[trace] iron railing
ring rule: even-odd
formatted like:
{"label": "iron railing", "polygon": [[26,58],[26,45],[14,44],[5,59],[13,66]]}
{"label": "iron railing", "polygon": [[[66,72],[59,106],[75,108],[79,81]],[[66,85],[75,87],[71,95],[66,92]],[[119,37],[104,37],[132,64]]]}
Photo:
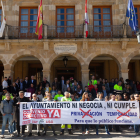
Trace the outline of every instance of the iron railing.
{"label": "iron railing", "polygon": [[104,26],[93,26],[89,25],[88,27],[89,35],[88,33],[88,38],[122,38],[123,36],[123,25],[118,25]]}
{"label": "iron railing", "polygon": [[47,38],[51,38],[49,39],[54,38],[83,38],[84,32],[84,27],[83,25],[75,26],[50,26],[44,25],[47,26]]}
{"label": "iron railing", "polygon": [[126,32],[127,38],[136,38],[137,36],[136,37],[136,32],[137,32],[139,31],[140,27],[140,26],[138,26],[136,31],[135,33],[128,24],[127,26],[126,24]]}
{"label": "iron railing", "polygon": [[8,31],[7,35],[8,33],[8,38],[11,39],[37,39],[37,35],[35,33],[35,28],[37,27],[31,26],[32,27],[28,26],[9,26],[8,24]]}

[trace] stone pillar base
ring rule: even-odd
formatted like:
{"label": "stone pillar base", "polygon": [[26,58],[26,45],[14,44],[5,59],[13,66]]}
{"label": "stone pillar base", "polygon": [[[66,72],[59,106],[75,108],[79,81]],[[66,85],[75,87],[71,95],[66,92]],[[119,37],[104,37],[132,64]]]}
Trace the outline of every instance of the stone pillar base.
{"label": "stone pillar base", "polygon": [[125,84],[127,82],[124,80],[129,79],[128,74],[129,69],[125,69],[127,70],[121,70],[119,73],[119,78],[122,77],[124,81]]}
{"label": "stone pillar base", "polygon": [[44,78],[45,76],[50,83],[50,72],[52,71],[48,70],[43,70],[43,76]]}
{"label": "stone pillar base", "polygon": [[82,68],[81,72],[82,70],[82,78],[83,90],[84,88],[84,87],[88,85],[89,77],[89,69],[83,70]]}

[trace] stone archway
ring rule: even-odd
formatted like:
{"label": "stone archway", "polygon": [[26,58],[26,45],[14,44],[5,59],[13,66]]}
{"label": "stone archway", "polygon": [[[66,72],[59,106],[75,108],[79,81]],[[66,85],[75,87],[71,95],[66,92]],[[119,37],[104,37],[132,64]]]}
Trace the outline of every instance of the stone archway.
{"label": "stone archway", "polygon": [[45,61],[43,57],[41,55],[34,51],[28,50],[21,50],[19,51],[13,55],[12,56],[8,62],[6,63],[4,67],[5,67],[4,74],[6,76],[12,76],[13,79],[14,71],[14,66],[19,59],[23,57],[30,56],[32,56],[36,58],[41,62],[42,66],[43,67],[45,63]]}

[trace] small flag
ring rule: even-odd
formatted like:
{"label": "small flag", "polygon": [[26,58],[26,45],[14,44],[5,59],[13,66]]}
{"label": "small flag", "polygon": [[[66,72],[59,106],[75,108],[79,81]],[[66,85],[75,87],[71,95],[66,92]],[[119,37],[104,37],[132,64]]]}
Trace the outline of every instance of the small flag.
{"label": "small flag", "polygon": [[85,25],[86,37],[88,37],[88,28],[89,20],[87,12],[87,0],[85,0]]}
{"label": "small flag", "polygon": [[37,21],[35,34],[39,36],[38,37],[39,40],[42,39],[42,27],[43,15],[42,2],[42,0],[40,0],[40,4],[38,14]]}
{"label": "small flag", "polygon": [[129,19],[129,24],[128,22],[129,26],[133,29],[132,30],[136,31],[137,27],[137,18],[135,12],[135,11],[132,0],[129,0],[127,10],[126,17],[130,18]]}
{"label": "small flag", "polygon": [[3,18],[0,30],[0,37],[4,36],[3,35],[3,34],[5,27],[6,23],[6,19],[4,11],[3,3],[2,0],[1,0],[1,4],[2,8]]}

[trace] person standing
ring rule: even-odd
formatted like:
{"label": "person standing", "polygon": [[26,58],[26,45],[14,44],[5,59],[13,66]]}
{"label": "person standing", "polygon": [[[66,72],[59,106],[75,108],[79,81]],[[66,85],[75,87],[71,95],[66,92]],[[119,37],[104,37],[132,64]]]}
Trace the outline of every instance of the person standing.
{"label": "person standing", "polygon": [[62,90],[64,85],[66,84],[66,82],[64,78],[64,76],[61,77],[60,86],[60,90]]}
{"label": "person standing", "polygon": [[[22,91],[19,92],[19,97],[13,99],[14,103],[14,106],[16,106],[16,110],[17,122],[17,131],[18,133],[17,135],[19,138],[20,134],[20,103],[23,102],[29,102],[29,99],[25,97],[24,96],[24,92]],[[23,125],[22,128],[22,137],[26,136],[24,135],[25,133],[25,125]]]}
{"label": "person standing", "polygon": [[123,90],[121,85],[122,83],[120,80],[117,85],[116,83],[114,86],[114,94],[116,95],[117,94],[121,94],[122,96]]}
{"label": "person standing", "polygon": [[13,134],[12,122],[13,120],[13,115],[14,111],[13,106],[13,100],[10,99],[10,94],[8,93],[6,93],[6,99],[4,99],[1,103],[1,112],[3,116],[2,127],[2,137],[0,138],[4,138],[5,127],[8,119],[9,124],[10,134],[11,137],[15,136]]}
{"label": "person standing", "polygon": [[[62,103],[63,102],[65,101],[68,102],[73,100],[70,98],[69,92],[65,92],[64,94],[65,96],[61,98]],[[64,135],[65,124],[62,124],[61,127],[61,131],[60,135]],[[73,134],[71,130],[71,124],[67,124],[67,129],[68,127],[69,134]]]}
{"label": "person standing", "polygon": [[32,83],[35,89],[36,87],[36,79],[35,81],[34,76],[31,76],[31,80],[29,82],[30,87]]}
{"label": "person standing", "polygon": [[48,80],[47,82],[47,78],[45,76],[42,83],[42,87],[45,88],[46,84],[48,84],[50,88],[50,84]]}
{"label": "person standing", "polygon": [[34,92],[35,94],[35,89],[33,83],[31,83],[31,86],[27,89],[28,90],[26,91],[31,93],[31,99]]}
{"label": "person standing", "polygon": [[12,84],[11,77],[10,75],[7,81],[8,85],[8,90],[11,94],[10,89],[12,88],[10,88]]}
{"label": "person standing", "polygon": [[11,92],[13,96],[14,97],[18,97],[18,92],[19,92],[17,87],[16,86],[15,82],[13,82],[11,88]]}
{"label": "person standing", "polygon": [[28,78],[26,75],[24,82],[23,80],[23,91],[26,92],[29,87],[29,83]]}
{"label": "person standing", "polygon": [[[97,84],[97,80],[95,80],[95,76],[92,76],[92,79],[90,81],[92,82],[92,86],[93,85]],[[89,86],[89,81],[88,84]]]}
{"label": "person standing", "polygon": [[[136,135],[139,135],[139,125],[137,124],[134,125],[134,130]],[[134,95],[135,101],[139,102],[139,111],[140,113],[140,107],[139,94],[135,93],[137,94]],[[140,114],[139,113],[139,118],[140,118]]]}
{"label": "person standing", "polygon": [[[39,102],[38,98],[37,100],[37,96],[38,95],[34,94],[32,96],[33,100],[32,98],[31,102]],[[30,124],[28,125],[29,127],[29,135],[27,136],[32,136],[32,126],[34,125]],[[37,132],[38,136],[42,136],[40,134],[40,124],[37,124]]]}
{"label": "person standing", "polygon": [[2,83],[3,90],[4,88],[8,88],[8,86],[7,77],[5,77],[3,82]]}
{"label": "person standing", "polygon": [[[87,124],[82,124],[82,135],[89,134],[89,125]],[[82,96],[82,99],[79,101],[90,101],[89,97],[87,92],[84,92]],[[86,133],[84,132],[85,130],[86,127]]]}
{"label": "person standing", "polygon": [[23,79],[20,79],[20,84],[19,82],[20,86],[20,91],[23,91]]}
{"label": "person standing", "polygon": [[54,85],[57,91],[59,88],[59,83],[57,78],[55,78],[53,83],[52,84],[52,88]]}
{"label": "person standing", "polygon": [[114,92],[114,88],[115,82],[114,84],[114,80],[113,78],[109,84],[110,89],[110,93],[113,93]]}
{"label": "person standing", "polygon": [[[42,101],[45,102],[51,102],[55,100],[52,99],[52,95],[48,92],[45,92],[46,97],[44,97]],[[56,136],[58,134],[55,133],[54,124],[51,124],[52,132],[53,130],[53,135]],[[42,125],[44,126],[44,130],[43,134],[45,137],[47,129],[47,124]]]}

